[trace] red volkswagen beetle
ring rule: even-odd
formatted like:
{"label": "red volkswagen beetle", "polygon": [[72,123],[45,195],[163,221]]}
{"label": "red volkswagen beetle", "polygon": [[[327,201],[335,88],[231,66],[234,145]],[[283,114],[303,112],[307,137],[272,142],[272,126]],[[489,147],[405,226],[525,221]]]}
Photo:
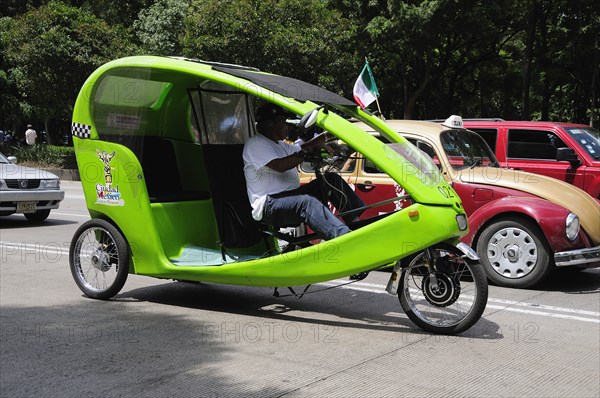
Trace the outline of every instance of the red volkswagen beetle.
{"label": "red volkswagen beetle", "polygon": [[[470,233],[463,238],[464,242],[476,248],[489,279],[500,286],[527,288],[539,284],[555,267],[578,266],[592,267],[600,265],[600,201],[574,186],[552,178],[516,170],[501,168],[492,150],[480,136],[463,128],[461,117],[453,117],[442,123],[399,120],[385,122],[433,159],[431,167],[438,167],[459,196],[469,218]],[[339,162],[336,166],[367,204],[402,195],[402,188],[379,170],[373,162],[354,154],[350,147],[340,151],[348,155],[346,162]],[[312,173],[305,168],[302,175],[305,180],[311,179]],[[402,201],[387,206],[402,206]],[[378,212],[395,210],[376,208]],[[370,127],[360,124],[365,130],[370,131]],[[367,211],[363,216],[374,216]]]}

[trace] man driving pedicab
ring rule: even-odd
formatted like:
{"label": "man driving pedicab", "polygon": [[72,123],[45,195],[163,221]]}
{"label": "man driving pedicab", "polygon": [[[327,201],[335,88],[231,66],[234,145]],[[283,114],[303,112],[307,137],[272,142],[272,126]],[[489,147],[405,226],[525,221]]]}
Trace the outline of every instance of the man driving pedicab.
{"label": "man driving pedicab", "polygon": [[[254,219],[271,225],[280,226],[297,225],[304,222],[322,238],[328,240],[350,232],[350,228],[346,225],[357,220],[362,210],[348,213],[343,217],[346,224],[339,219],[322,202],[324,194],[320,181],[316,179],[300,187],[300,180],[296,167],[304,161],[307,151],[322,148],[325,144],[325,134],[318,135],[302,144],[290,144],[283,141],[288,135],[287,119],[295,116],[275,104],[267,103],[257,110],[256,115],[257,129],[258,133],[245,143],[243,153],[244,167],[248,196],[253,210],[252,214]],[[331,202],[339,212],[343,213],[363,207],[364,203],[341,177],[335,173],[325,173],[324,177]]]}

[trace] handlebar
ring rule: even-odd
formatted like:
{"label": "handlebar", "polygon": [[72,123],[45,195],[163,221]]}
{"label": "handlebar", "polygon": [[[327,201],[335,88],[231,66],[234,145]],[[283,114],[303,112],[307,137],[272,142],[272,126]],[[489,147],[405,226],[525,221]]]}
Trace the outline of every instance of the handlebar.
{"label": "handlebar", "polygon": [[333,167],[339,165],[341,169],[341,167],[346,160],[353,159],[357,159],[357,156],[353,156],[338,154],[330,154],[323,150],[315,150],[313,151],[307,151],[305,161],[310,162],[314,169],[319,169],[323,167],[329,166]]}

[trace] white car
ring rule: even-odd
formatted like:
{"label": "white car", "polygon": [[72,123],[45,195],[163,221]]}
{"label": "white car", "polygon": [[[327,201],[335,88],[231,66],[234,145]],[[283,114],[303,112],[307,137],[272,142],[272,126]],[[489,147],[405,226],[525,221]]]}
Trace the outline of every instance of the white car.
{"label": "white car", "polygon": [[22,212],[30,222],[40,222],[45,220],[49,215],[51,209],[57,209],[64,198],[64,191],[60,190],[60,179],[54,174],[47,171],[29,167],[19,166],[15,157],[6,157],[0,152],[0,217]]}

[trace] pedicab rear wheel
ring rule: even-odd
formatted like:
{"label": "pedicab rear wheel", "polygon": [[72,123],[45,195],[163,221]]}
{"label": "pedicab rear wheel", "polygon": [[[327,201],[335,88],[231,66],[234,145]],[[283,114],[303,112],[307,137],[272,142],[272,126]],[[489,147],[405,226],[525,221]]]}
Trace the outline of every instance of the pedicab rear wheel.
{"label": "pedicab rear wheel", "polygon": [[92,298],[101,299],[109,299],[118,293],[124,285],[129,272],[130,256],[128,245],[120,231],[107,221],[100,219],[92,219],[80,226],[73,237],[70,247],[70,267],[72,275],[77,285],[84,294]]}
{"label": "pedicab rear wheel", "polygon": [[486,274],[479,263],[466,259],[456,247],[446,244],[440,244],[433,247],[434,259],[434,279],[430,270],[431,265],[427,264],[425,253],[421,252],[410,257],[405,260],[405,268],[402,273],[398,294],[401,306],[407,315],[417,326],[431,333],[452,335],[460,333],[468,329],[478,321],[486,307],[488,296],[488,286]]}

